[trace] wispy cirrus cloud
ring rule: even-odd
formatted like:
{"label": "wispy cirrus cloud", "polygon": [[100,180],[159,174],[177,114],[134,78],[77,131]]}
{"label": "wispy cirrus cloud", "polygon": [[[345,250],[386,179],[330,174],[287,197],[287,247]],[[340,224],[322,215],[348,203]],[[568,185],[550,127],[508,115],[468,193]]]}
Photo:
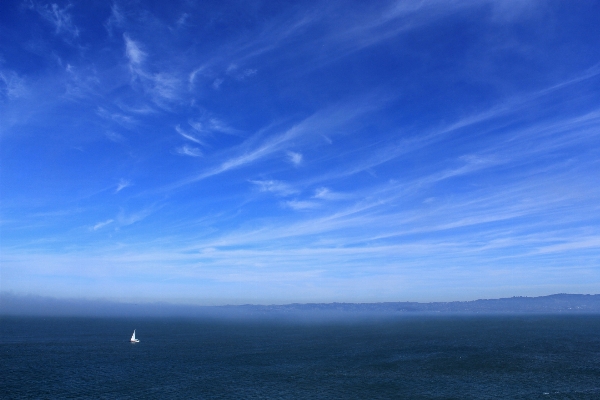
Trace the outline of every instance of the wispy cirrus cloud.
{"label": "wispy cirrus cloud", "polygon": [[186,179],[177,183],[171,187],[179,187],[211,177],[261,160],[278,152],[286,150],[292,140],[296,143],[305,143],[311,141],[317,133],[325,129],[334,134],[340,134],[346,129],[353,123],[353,128],[357,126],[356,121],[373,111],[383,102],[388,101],[384,96],[375,101],[370,95],[360,100],[330,107],[319,111],[287,129],[273,132],[274,128],[270,127],[256,134],[245,141],[240,145],[226,152],[227,156],[232,153],[236,154],[227,158],[218,165],[194,177]]}
{"label": "wispy cirrus cloud", "polygon": [[298,190],[288,184],[284,182],[273,180],[250,180],[249,182],[257,186],[261,192],[270,192],[276,195],[281,196],[288,196],[294,194],[298,192]]}
{"label": "wispy cirrus cloud", "polygon": [[[370,144],[370,151],[364,151],[361,158],[353,158],[351,164],[346,166],[342,165],[320,175],[314,177],[307,183],[316,184],[358,174],[406,156],[412,152],[437,145],[470,130],[478,129],[480,135],[486,132],[492,133],[497,138],[488,146],[481,149],[478,154],[467,155],[462,159],[468,162],[460,168],[477,169],[523,161],[539,154],[587,142],[593,141],[598,132],[595,127],[600,126],[599,113],[598,109],[592,109],[581,114],[565,115],[562,119],[549,121],[545,120],[529,125],[510,129],[506,127],[506,120],[514,118],[546,101],[548,96],[561,89],[568,90],[570,86],[581,83],[598,75],[598,71],[593,70],[544,89],[511,98],[478,113],[468,115],[442,126],[427,129],[415,135],[399,135],[399,140],[394,136],[378,144]],[[457,172],[445,171],[444,174],[452,174]]]}
{"label": "wispy cirrus cloud", "polygon": [[130,64],[130,68],[136,73],[139,73],[138,69],[147,58],[147,53],[142,50],[140,44],[132,39],[130,37],[126,32],[123,36],[125,47],[125,52]]}
{"label": "wispy cirrus cloud", "polygon": [[27,87],[23,78],[13,71],[7,70],[0,70],[0,93],[9,100],[13,100],[25,96],[28,92]]}
{"label": "wispy cirrus cloud", "polygon": [[119,227],[129,226],[145,219],[157,211],[161,207],[156,205],[152,205],[139,210],[135,212],[127,212],[124,208],[119,212],[115,220]]}
{"label": "wispy cirrus cloud", "polygon": [[317,199],[334,201],[347,199],[349,197],[347,194],[336,192],[333,191],[328,188],[324,187],[318,187],[320,188],[315,189],[314,193],[313,198]]}
{"label": "wispy cirrus cloud", "polygon": [[179,28],[186,26],[188,21],[190,17],[190,14],[186,12],[183,12],[176,22],[176,27]]}
{"label": "wispy cirrus cloud", "polygon": [[[102,107],[98,107],[96,111],[97,115],[103,118],[118,124],[126,128],[130,128],[137,124],[138,124],[138,120],[128,115],[121,113],[116,112],[112,112]],[[116,137],[116,136],[106,134],[110,137]]]}
{"label": "wispy cirrus cloud", "polygon": [[202,156],[202,152],[199,148],[187,145],[183,145],[183,146],[177,148],[176,150],[177,154],[194,157],[200,157]]}
{"label": "wispy cirrus cloud", "polygon": [[104,132],[104,133],[106,137],[107,138],[111,141],[117,143],[123,143],[126,139],[124,136],[117,132],[111,131],[112,130],[108,130]]}
{"label": "wispy cirrus cloud", "polygon": [[117,193],[126,188],[130,186],[131,186],[131,182],[127,180],[123,179],[121,179],[117,185],[116,190],[115,188],[115,193]]}
{"label": "wispy cirrus cloud", "polygon": [[236,64],[231,64],[227,67],[226,72],[226,74],[235,78],[236,80],[241,81],[256,74],[258,70],[251,68],[249,68],[241,70],[240,69]]}
{"label": "wispy cirrus cloud", "polygon": [[175,125],[175,130],[183,137],[188,140],[201,145],[206,145],[202,141],[190,133],[182,129],[180,125]]}
{"label": "wispy cirrus cloud", "polygon": [[[270,56],[294,42],[294,58],[310,56],[311,63],[301,64],[304,71],[308,68],[318,68],[362,50],[379,44],[407,32],[421,28],[456,13],[466,10],[496,4],[494,0],[484,0],[466,3],[429,0],[416,2],[391,1],[382,3],[374,7],[361,7],[360,18],[352,13],[338,12],[337,7],[343,7],[342,3],[334,3],[317,4],[309,9],[302,8],[296,13],[267,22],[250,40],[246,37],[231,45],[224,54],[220,54],[194,71],[205,71],[210,67],[214,68],[219,65],[228,75],[240,70],[250,76],[256,73],[254,68],[243,68],[247,65],[262,57]],[[218,89],[224,80],[213,76],[213,88]],[[321,30],[321,35],[313,36],[308,33],[316,29]],[[277,54],[276,60],[287,56]],[[194,81],[198,72],[193,72]]]}
{"label": "wispy cirrus cloud", "polygon": [[153,73],[148,71],[145,64],[148,57],[148,53],[142,49],[142,45],[137,41],[133,40],[127,33],[123,33],[123,38],[125,46],[125,54],[129,62],[128,64],[132,77],[140,83],[144,91],[150,95],[153,102],[158,106],[164,108],[170,103],[179,100],[181,88],[181,80],[176,76],[167,72],[161,72]]}
{"label": "wispy cirrus cloud", "polygon": [[317,208],[320,207],[320,204],[316,202],[312,201],[304,200],[290,200],[283,203],[285,206],[294,210],[303,211],[308,210],[312,210]]}
{"label": "wispy cirrus cloud", "polygon": [[536,252],[540,254],[547,254],[563,252],[568,251],[575,251],[587,249],[600,249],[600,236],[593,236],[585,237],[586,236],[575,239],[577,240],[560,241],[562,242],[555,244],[544,245],[538,248]]}
{"label": "wispy cirrus cloud", "polygon": [[[317,234],[321,239],[324,234],[336,232],[330,245],[348,245],[354,241],[358,243],[403,237],[409,240],[411,236],[425,233],[446,234],[456,234],[462,229],[468,228],[493,233],[499,230],[497,225],[512,220],[513,231],[505,235],[515,235],[515,229],[526,231],[538,224],[538,219],[570,204],[581,202],[581,206],[588,207],[586,198],[591,199],[599,195],[599,191],[591,187],[584,189],[580,185],[586,185],[585,180],[577,184],[567,179],[569,172],[559,165],[552,171],[545,170],[543,175],[535,176],[536,182],[529,176],[522,176],[518,180],[497,185],[491,190],[469,191],[451,200],[444,198],[425,202],[415,201],[421,192],[427,193],[441,183],[477,173],[494,165],[473,157],[462,157],[463,166],[438,171],[428,176],[420,177],[411,182],[404,181],[385,185],[377,191],[372,189],[365,193],[354,193],[354,198],[372,198],[366,201],[359,201],[342,209],[336,208],[333,212],[291,225],[274,227],[246,234],[235,235],[223,241],[212,242],[212,246],[224,245],[228,246],[267,243],[287,237],[308,238]],[[283,204],[297,210],[314,210],[324,206],[317,203],[294,200]],[[399,213],[394,206],[400,199],[411,206]],[[319,200],[327,198],[329,193],[321,188],[316,194]],[[558,197],[552,194],[559,186],[565,195]],[[570,223],[583,222],[574,215]],[[370,233],[365,235],[364,227],[369,227]],[[555,221],[560,225],[567,221]]]}
{"label": "wispy cirrus cloud", "polygon": [[238,136],[242,136],[243,132],[230,126],[230,125],[223,121],[217,118],[212,117],[202,121],[191,121],[190,124],[196,129],[200,131],[209,130],[207,131],[222,133],[230,135]]}
{"label": "wispy cirrus cloud", "polygon": [[152,75],[150,78],[152,84],[151,92],[158,100],[175,101],[179,99],[180,86],[181,86],[179,79],[173,75],[168,73],[161,72]]}
{"label": "wispy cirrus cloud", "polygon": [[54,26],[55,30],[55,34],[65,34],[73,38],[79,36],[79,29],[74,23],[71,14],[67,11],[73,6],[70,4],[63,8],[54,3],[51,5],[42,5],[37,2],[30,1],[29,6],[30,9],[36,11],[41,17]]}
{"label": "wispy cirrus cloud", "polygon": [[[311,28],[323,30],[323,36],[302,41],[302,47],[295,47],[295,52],[305,56],[319,50],[317,57],[311,56],[313,67],[321,66],[347,55],[385,40],[418,25],[409,19],[421,15],[424,24],[444,15],[443,8],[449,12],[462,8],[456,5],[447,5],[443,2],[428,1],[411,4],[392,2],[361,14],[360,22],[345,13],[337,13],[333,10],[340,4],[317,5],[309,10],[303,9],[297,13],[267,23],[250,39],[245,37],[232,43],[221,52],[198,67],[194,67],[189,76],[190,89],[194,86],[198,78],[204,73],[210,81],[213,89],[218,90],[225,81],[225,76],[233,77],[237,80],[243,80],[256,74],[258,69],[246,66],[258,58],[267,56],[288,45],[288,43],[305,37]],[[221,69],[224,73],[218,76],[207,71]],[[338,15],[333,22],[323,16]],[[323,52],[323,47],[328,50]]]}
{"label": "wispy cirrus cloud", "polygon": [[181,125],[177,125],[175,128],[178,133],[185,138],[203,146],[207,146],[207,142],[210,138],[214,138],[216,134],[224,134],[239,137],[244,137],[244,133],[241,131],[232,127],[225,122],[214,117],[208,117],[204,117],[191,119],[187,121],[187,123],[191,129],[184,129]]}
{"label": "wispy cirrus cloud", "polygon": [[112,36],[115,29],[120,28],[124,26],[126,18],[123,12],[120,7],[116,2],[111,5],[111,13],[109,17],[104,24],[104,26],[108,33]]}
{"label": "wispy cirrus cloud", "polygon": [[288,157],[289,160],[293,165],[298,166],[302,163],[303,159],[303,155],[300,153],[291,151],[287,151],[286,153]]}
{"label": "wispy cirrus cloud", "polygon": [[65,96],[76,100],[85,99],[90,99],[97,95],[100,82],[100,80],[97,75],[95,68],[87,68],[83,70],[68,63],[65,69],[68,77],[66,84]]}
{"label": "wispy cirrus cloud", "polygon": [[214,80],[212,84],[212,88],[216,90],[219,90],[221,86],[224,81],[223,79],[219,78],[218,78]]}
{"label": "wispy cirrus cloud", "polygon": [[207,68],[208,67],[204,65],[194,69],[189,73],[188,78],[188,88],[191,92],[194,88],[194,86],[199,76],[201,76],[203,73]]}
{"label": "wispy cirrus cloud", "polygon": [[115,221],[112,219],[108,219],[108,220],[101,222],[98,223],[92,227],[92,230],[95,231],[100,229],[108,225],[113,223]]}

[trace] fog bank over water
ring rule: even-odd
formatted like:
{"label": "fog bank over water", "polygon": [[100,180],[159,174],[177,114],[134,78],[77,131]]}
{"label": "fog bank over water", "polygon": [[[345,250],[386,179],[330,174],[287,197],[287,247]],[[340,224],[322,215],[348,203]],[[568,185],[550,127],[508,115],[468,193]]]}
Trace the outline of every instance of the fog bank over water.
{"label": "fog bank over water", "polygon": [[320,303],[273,305],[240,305],[204,306],[161,303],[125,303],[101,300],[75,299],[60,299],[37,296],[21,296],[3,292],[0,296],[0,315],[25,316],[85,316],[138,317],[217,317],[222,318],[287,317],[313,317],[330,318],[360,316],[395,316],[421,314],[451,314],[538,313],[579,314],[583,313],[600,314],[600,294],[558,294],[536,297],[516,297],[496,299],[483,299],[471,301],[437,302],[425,303],[409,302],[359,303]]}

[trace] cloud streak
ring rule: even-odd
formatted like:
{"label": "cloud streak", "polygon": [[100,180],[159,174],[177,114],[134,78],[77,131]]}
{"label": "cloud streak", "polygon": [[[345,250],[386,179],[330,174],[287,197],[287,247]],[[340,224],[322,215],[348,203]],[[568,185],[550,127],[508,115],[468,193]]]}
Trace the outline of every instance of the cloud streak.
{"label": "cloud streak", "polygon": [[205,145],[203,142],[191,134],[183,130],[180,126],[181,125],[177,125],[175,128],[176,131],[183,137],[188,140],[201,145]]}
{"label": "cloud streak", "polygon": [[162,108],[168,108],[168,104],[179,101],[181,88],[181,82],[179,78],[168,72],[162,72],[152,73],[147,71],[147,65],[148,53],[143,50],[140,42],[133,40],[127,33],[123,33],[123,38],[125,46],[125,54],[128,60],[129,69],[134,82],[137,81],[141,84],[144,91],[149,94],[153,102],[158,106]]}
{"label": "cloud streak", "polygon": [[79,36],[79,30],[73,21],[71,16],[67,10],[71,7],[60,8],[57,4],[47,5],[41,5],[36,2],[31,1],[29,4],[29,8],[37,12],[41,17],[54,26],[56,35],[63,34],[75,38]]}
{"label": "cloud streak", "polygon": [[182,147],[177,148],[176,152],[181,155],[189,156],[194,157],[201,157],[202,153],[200,149],[198,148],[187,145],[180,146]]}
{"label": "cloud streak", "polygon": [[96,231],[108,225],[113,223],[115,221],[112,219],[111,219],[101,222],[98,223],[93,226],[92,230]]}
{"label": "cloud streak", "polygon": [[257,186],[261,192],[270,192],[276,195],[281,196],[288,196],[294,194],[298,192],[298,190],[283,182],[272,180],[250,180],[249,182]]}
{"label": "cloud streak", "polygon": [[131,186],[131,182],[127,180],[121,179],[117,185],[117,188],[115,189],[115,193],[117,193],[126,188],[130,186]]}

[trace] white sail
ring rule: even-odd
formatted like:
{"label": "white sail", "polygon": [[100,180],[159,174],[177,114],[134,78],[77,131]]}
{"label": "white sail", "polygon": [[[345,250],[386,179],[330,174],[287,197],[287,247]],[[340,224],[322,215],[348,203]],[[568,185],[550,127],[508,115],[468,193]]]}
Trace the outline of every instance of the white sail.
{"label": "white sail", "polygon": [[130,340],[132,342],[140,342],[138,341],[140,340],[136,339],[135,334],[135,329],[133,333],[133,334]]}

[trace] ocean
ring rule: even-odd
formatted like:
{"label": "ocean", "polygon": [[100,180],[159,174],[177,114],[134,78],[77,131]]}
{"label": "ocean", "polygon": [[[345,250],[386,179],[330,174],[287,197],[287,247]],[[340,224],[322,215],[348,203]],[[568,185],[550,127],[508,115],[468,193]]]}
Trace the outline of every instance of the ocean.
{"label": "ocean", "polygon": [[[600,399],[600,315],[594,315],[399,316],[389,317],[315,318],[305,315],[300,318],[258,317],[234,319],[204,318],[98,318],[0,317],[0,396],[4,399],[85,398],[106,399],[510,399]],[[133,344],[128,341],[134,329],[140,342]]]}

